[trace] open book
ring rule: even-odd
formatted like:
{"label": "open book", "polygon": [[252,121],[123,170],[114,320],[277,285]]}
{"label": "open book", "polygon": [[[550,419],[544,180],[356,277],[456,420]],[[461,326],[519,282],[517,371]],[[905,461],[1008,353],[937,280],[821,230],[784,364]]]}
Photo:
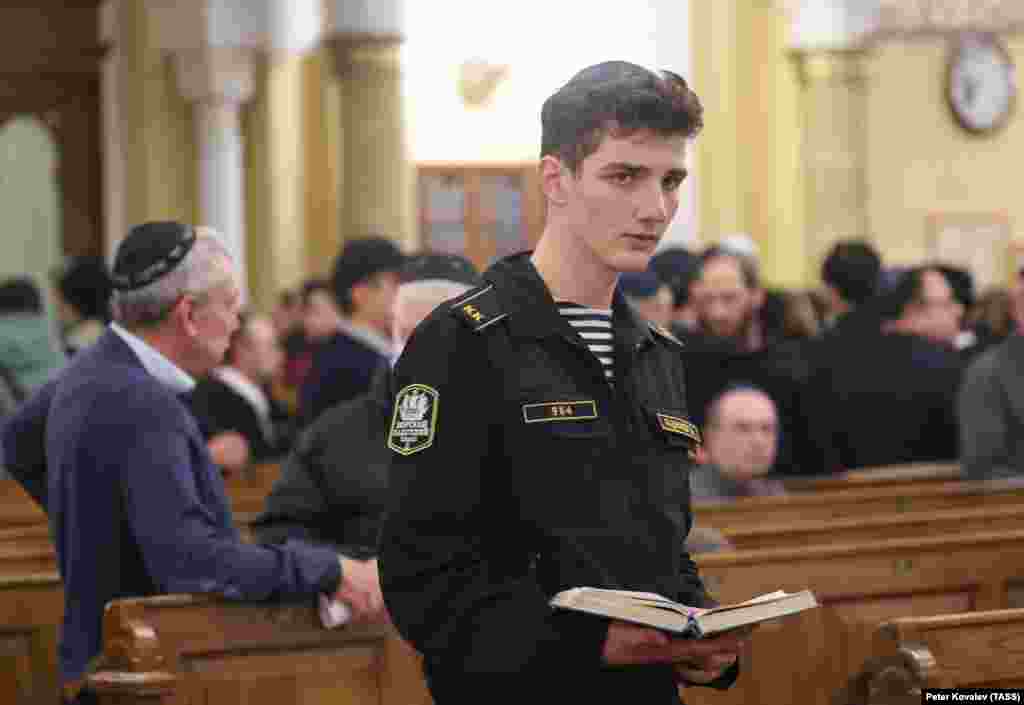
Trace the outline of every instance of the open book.
{"label": "open book", "polygon": [[555,594],[550,603],[553,607],[589,613],[653,627],[682,636],[697,638],[811,609],[818,606],[815,596],[808,590],[792,593],[777,591],[759,596],[744,602],[705,609],[686,606],[657,594],[585,587],[578,587]]}

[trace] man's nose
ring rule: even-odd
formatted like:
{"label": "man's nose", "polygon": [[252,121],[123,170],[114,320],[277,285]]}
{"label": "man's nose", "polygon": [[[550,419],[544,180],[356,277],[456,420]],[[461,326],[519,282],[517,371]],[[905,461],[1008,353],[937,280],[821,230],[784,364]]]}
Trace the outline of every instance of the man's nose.
{"label": "man's nose", "polygon": [[669,210],[668,197],[659,184],[656,184],[649,187],[641,189],[639,193],[638,219],[648,221],[663,222],[667,220]]}

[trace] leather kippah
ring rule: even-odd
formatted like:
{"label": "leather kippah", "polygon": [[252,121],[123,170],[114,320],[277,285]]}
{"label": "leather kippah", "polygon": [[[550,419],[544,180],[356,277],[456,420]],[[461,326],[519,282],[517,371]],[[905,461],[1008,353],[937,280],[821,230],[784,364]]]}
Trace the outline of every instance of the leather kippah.
{"label": "leather kippah", "polygon": [[116,290],[127,291],[141,288],[156,281],[171,271],[184,259],[196,241],[196,231],[189,225],[171,221],[149,222],[132,227],[118,248],[111,274],[112,285]]}

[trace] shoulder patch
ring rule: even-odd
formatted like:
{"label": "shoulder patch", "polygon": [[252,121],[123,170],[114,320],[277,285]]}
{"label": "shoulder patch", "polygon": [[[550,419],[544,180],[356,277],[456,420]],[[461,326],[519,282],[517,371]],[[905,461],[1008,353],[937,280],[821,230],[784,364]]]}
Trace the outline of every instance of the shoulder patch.
{"label": "shoulder patch", "polygon": [[387,444],[389,448],[400,455],[407,456],[428,448],[433,444],[436,429],[439,395],[436,389],[427,385],[419,384],[412,384],[403,388],[396,396],[392,420],[389,430]]}
{"label": "shoulder patch", "polygon": [[685,344],[680,340],[666,328],[653,323],[648,323],[651,330],[655,335],[672,343],[683,348]]}
{"label": "shoulder patch", "polygon": [[479,332],[509,315],[501,310],[500,302],[492,284],[487,284],[470,291],[449,304],[451,313],[475,332]]}

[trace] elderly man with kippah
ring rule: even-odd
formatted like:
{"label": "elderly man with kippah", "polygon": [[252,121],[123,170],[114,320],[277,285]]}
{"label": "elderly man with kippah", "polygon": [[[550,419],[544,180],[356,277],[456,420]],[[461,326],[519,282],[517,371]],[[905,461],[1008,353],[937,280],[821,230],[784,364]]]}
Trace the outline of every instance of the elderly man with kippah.
{"label": "elderly man with kippah", "polygon": [[12,472],[48,510],[67,600],[60,646],[60,669],[65,699],[79,704],[92,701],[79,687],[91,661],[101,650],[101,624],[104,607],[112,599],[168,593],[216,593],[232,599],[293,599],[325,592],[348,604],[357,619],[383,616],[375,564],[340,558],[334,551],[293,543],[271,546],[243,544],[234,526],[222,482],[198,426],[180,396],[194,386],[193,380],[221,362],[238,320],[240,292],[232,257],[211,230],[166,222],[135,226],[119,247],[112,272],[115,321],[93,346],[79,354],[64,372],[32,398],[4,430],[3,445]]}

